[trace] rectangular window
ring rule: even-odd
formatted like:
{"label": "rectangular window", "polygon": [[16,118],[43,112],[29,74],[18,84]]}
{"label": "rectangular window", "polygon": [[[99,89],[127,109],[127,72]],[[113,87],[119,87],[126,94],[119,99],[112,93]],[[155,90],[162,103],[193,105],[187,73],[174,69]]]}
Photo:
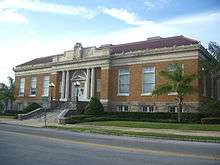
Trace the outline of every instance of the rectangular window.
{"label": "rectangular window", "polygon": [[154,106],[152,105],[145,105],[147,106],[143,106],[143,110],[142,108],[143,112],[149,112],[147,113],[152,112],[154,111]]}
{"label": "rectangular window", "polygon": [[119,69],[118,78],[118,95],[123,95],[127,96],[129,95],[129,91],[130,79],[129,81],[130,77],[129,70],[127,69]]}
{"label": "rectangular window", "polygon": [[22,111],[23,109],[23,104],[22,103],[18,103],[17,105],[17,109],[18,111]]}
{"label": "rectangular window", "polygon": [[36,96],[36,81],[37,81],[36,77],[32,77],[31,79],[30,86],[30,96]]}
{"label": "rectangular window", "polygon": [[122,112],[128,112],[128,106],[126,105],[118,105],[117,107],[117,111]]}
{"label": "rectangular window", "polygon": [[168,112],[172,113],[176,113],[177,112],[177,108],[179,107],[175,106],[168,106]]}
{"label": "rectangular window", "polygon": [[44,76],[43,85],[42,96],[48,96],[49,94],[49,76]]}
{"label": "rectangular window", "polygon": [[25,88],[25,78],[21,78],[23,79],[20,79],[19,86],[19,96],[24,96]]}
{"label": "rectangular window", "polygon": [[143,73],[142,84],[142,92],[143,96],[145,94],[151,94],[155,87],[155,67],[147,67],[143,69]]}

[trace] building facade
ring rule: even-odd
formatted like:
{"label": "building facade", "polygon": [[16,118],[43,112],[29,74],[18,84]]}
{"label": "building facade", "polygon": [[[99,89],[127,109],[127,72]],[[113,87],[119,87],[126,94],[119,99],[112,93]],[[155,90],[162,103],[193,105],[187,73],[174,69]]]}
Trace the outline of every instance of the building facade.
{"label": "building facade", "polygon": [[[76,43],[73,50],[66,51],[62,54],[39,58],[33,60],[17,66],[14,69],[15,73],[16,93],[16,106],[19,111],[31,102],[35,102],[42,103],[42,97],[52,97],[54,101],[71,102],[76,100],[77,94],[79,101],[88,101],[90,97],[94,96],[99,97],[106,110],[113,111],[134,111],[155,112],[176,111],[175,93],[164,94],[156,97],[152,96],[152,92],[155,87],[165,82],[165,80],[159,76],[160,71],[168,69],[172,69],[172,64],[181,64],[184,69],[184,73],[189,74],[198,73],[202,70],[200,62],[204,59],[213,59],[204,47],[199,43],[201,42],[182,36],[176,36],[167,38],[155,37],[149,38],[145,41],[116,45],[103,45],[99,47],[88,47],[84,48],[80,43]],[[207,75],[200,78],[192,82],[193,89],[192,93],[187,96],[184,101],[184,112],[197,111],[206,97],[211,97],[220,99],[220,76],[216,76],[212,79]],[[77,91],[74,83],[78,82],[79,86]],[[49,88],[50,83],[55,84],[54,88]]]}

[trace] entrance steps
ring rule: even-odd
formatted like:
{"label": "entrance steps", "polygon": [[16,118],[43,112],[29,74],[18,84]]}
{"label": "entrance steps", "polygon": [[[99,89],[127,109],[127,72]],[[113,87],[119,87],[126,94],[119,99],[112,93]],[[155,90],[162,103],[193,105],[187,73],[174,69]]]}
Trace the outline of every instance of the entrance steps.
{"label": "entrance steps", "polygon": [[[52,105],[53,109],[54,110],[51,110],[47,111],[46,115],[47,123],[52,123],[50,124],[57,123],[63,123],[66,117],[76,114],[82,114],[88,102],[78,102],[77,104],[74,102],[58,102],[60,103],[56,103],[56,106]],[[45,111],[43,108],[39,108],[27,114],[24,114],[18,115],[18,119],[21,120],[28,120],[31,122],[44,122],[45,115]]]}

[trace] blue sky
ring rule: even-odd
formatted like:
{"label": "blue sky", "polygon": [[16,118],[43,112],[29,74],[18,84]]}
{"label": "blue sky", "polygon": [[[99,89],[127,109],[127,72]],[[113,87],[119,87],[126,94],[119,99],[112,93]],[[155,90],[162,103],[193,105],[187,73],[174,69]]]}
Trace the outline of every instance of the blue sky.
{"label": "blue sky", "polygon": [[156,36],[160,36],[164,37],[178,35],[183,35],[197,39],[206,47],[209,41],[215,41],[220,43],[220,38],[218,34],[220,34],[220,0],[91,0],[13,0],[0,0],[0,50],[1,54],[0,69],[0,82],[6,82],[6,76],[15,76],[11,68],[19,64],[35,58],[45,56],[61,53],[65,50],[72,49],[75,42],[81,42],[85,46],[100,45],[110,43],[114,44],[121,43],[144,40],[148,37]]}

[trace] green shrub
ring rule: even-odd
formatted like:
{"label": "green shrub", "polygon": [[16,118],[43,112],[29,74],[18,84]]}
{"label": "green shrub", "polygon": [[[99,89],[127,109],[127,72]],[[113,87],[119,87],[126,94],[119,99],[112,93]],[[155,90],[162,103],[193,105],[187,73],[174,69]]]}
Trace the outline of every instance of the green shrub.
{"label": "green shrub", "polygon": [[[74,115],[70,117],[66,120],[66,123],[72,124],[77,123],[87,122],[100,121],[139,121],[158,122],[176,122],[177,117],[177,113],[157,112],[153,113],[135,112],[104,112],[104,113],[97,115]],[[182,122],[187,123],[200,123],[201,118],[208,117],[207,114],[199,113],[182,113]]]}
{"label": "green shrub", "polygon": [[25,108],[24,109],[22,112],[23,113],[27,113],[37,109],[37,108],[41,108],[41,106],[37,103],[33,102],[30,104]]}
{"label": "green shrub", "polygon": [[216,116],[220,117],[220,101],[219,101],[212,99],[207,99],[202,106],[202,111],[203,113],[207,113],[209,116],[216,117]]}
{"label": "green shrub", "polygon": [[98,98],[94,97],[92,97],[87,105],[85,109],[85,114],[90,114],[95,115],[102,114],[104,112],[104,108],[102,104],[101,103]]}
{"label": "green shrub", "polygon": [[202,124],[220,124],[220,118],[218,117],[208,117],[206,118],[202,118],[201,121]]}

